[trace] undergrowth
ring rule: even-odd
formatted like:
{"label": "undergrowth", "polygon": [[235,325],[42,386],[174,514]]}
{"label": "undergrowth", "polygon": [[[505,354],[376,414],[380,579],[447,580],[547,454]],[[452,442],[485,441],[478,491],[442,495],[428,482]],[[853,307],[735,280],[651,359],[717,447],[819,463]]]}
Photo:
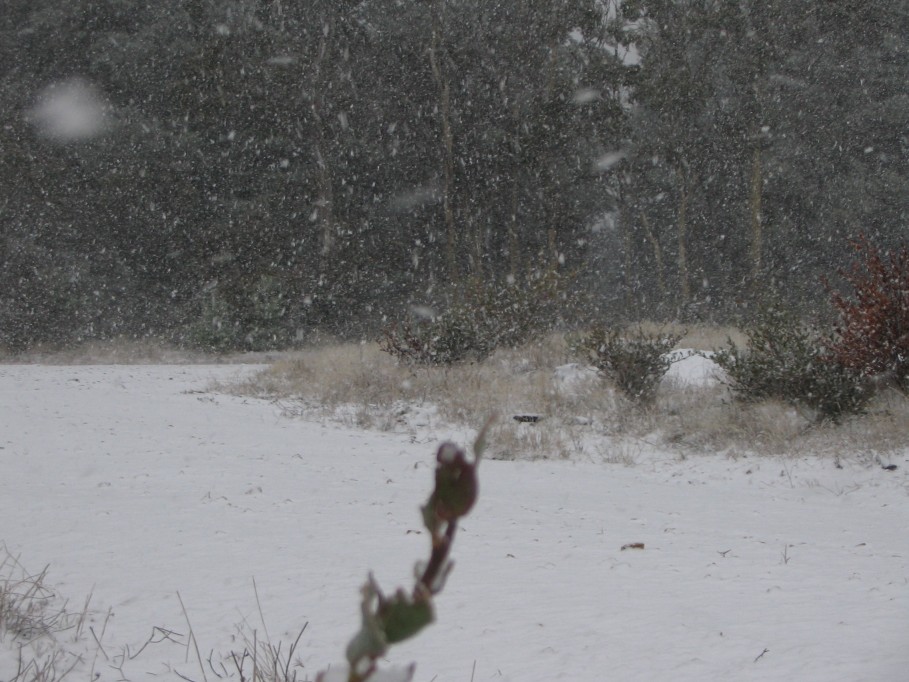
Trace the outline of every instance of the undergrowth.
{"label": "undergrowth", "polygon": [[713,360],[724,370],[730,387],[737,399],[749,402],[777,400],[812,411],[814,421],[840,422],[848,416],[862,413],[873,395],[859,373],[840,363],[832,346],[833,341],[820,330],[805,325],[782,309],[770,306],[762,310],[746,330],[748,340],[743,348],[731,341],[713,355]]}
{"label": "undergrowth", "polygon": [[[503,415],[489,435],[488,457],[503,459],[584,458],[598,461],[615,459],[611,452],[601,452],[604,438],[612,442],[641,442],[681,454],[710,451],[748,451],[771,454],[838,453],[875,448],[886,451],[905,446],[904,424],[909,422],[909,402],[896,392],[879,392],[869,397],[861,415],[844,415],[839,424],[818,422],[815,408],[771,397],[750,403],[734,400],[722,374],[703,385],[693,385],[663,376],[652,402],[644,409],[632,408],[627,399],[608,382],[601,382],[595,368],[577,362],[563,335],[555,334],[513,349],[499,349],[482,362],[445,367],[426,367],[397,362],[375,344],[330,345],[300,352],[237,384],[218,387],[231,392],[275,399],[288,413],[318,419],[335,420],[357,427],[410,433],[419,438],[478,428],[491,412]],[[748,338],[735,330],[696,328],[680,339],[677,347],[700,350],[707,356],[729,336],[742,344]],[[684,330],[671,330],[664,333],[681,336]]]}
{"label": "undergrowth", "polygon": [[549,271],[521,282],[513,281],[497,286],[476,282],[455,293],[453,302],[441,313],[428,308],[414,308],[404,321],[388,325],[383,331],[380,348],[400,362],[411,365],[452,365],[465,362],[480,362],[499,348],[515,348],[542,334],[557,316],[557,304],[565,283],[556,271]]}
{"label": "undergrowth", "polygon": [[37,573],[29,572],[4,545],[0,545],[0,654],[0,665],[6,665],[4,682],[59,682],[88,674],[88,679],[95,679],[94,674],[100,648],[98,641],[101,637],[93,627],[94,615],[89,609],[90,595],[80,611],[72,611],[47,582],[48,567]]}
{"label": "undergrowth", "polygon": [[573,352],[589,362],[630,401],[637,406],[648,406],[653,404],[661,381],[673,362],[671,352],[681,339],[681,334],[648,332],[641,328],[614,328],[598,327],[581,336],[571,344]]}

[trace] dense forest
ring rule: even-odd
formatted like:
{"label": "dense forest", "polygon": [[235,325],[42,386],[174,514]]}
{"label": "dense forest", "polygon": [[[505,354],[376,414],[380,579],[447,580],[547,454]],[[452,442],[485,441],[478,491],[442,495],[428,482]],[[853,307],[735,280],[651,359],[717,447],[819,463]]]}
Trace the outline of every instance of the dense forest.
{"label": "dense forest", "polygon": [[862,233],[885,248],[905,238],[909,205],[909,4],[906,0],[419,0],[4,0],[0,20],[0,346],[12,350],[114,336],[163,338],[210,347],[269,348],[304,341],[315,331],[347,336],[371,336],[414,306],[442,309],[467,289],[528,288],[538,277],[555,277],[563,297],[562,324],[593,318],[726,320],[773,290],[793,304],[816,310],[823,275],[832,276],[851,259],[847,240]]}

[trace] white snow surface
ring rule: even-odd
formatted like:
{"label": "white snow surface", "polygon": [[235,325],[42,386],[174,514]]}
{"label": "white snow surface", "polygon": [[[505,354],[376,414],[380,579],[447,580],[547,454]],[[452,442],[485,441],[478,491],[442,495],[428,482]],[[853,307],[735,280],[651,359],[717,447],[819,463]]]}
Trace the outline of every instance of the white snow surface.
{"label": "white snow surface", "polygon": [[673,382],[679,385],[698,386],[710,385],[718,383],[723,375],[723,371],[711,358],[712,352],[701,352],[691,349],[679,349],[669,353],[669,358],[672,362],[663,380]]}
{"label": "white snow surface", "polygon": [[[61,646],[85,656],[67,680],[139,680],[204,679],[187,634],[189,621],[203,660],[242,650],[241,631],[288,646],[306,624],[297,651],[299,681],[342,661],[344,648],[359,626],[359,589],[371,569],[385,591],[412,584],[413,563],[429,554],[418,510],[431,489],[435,450],[448,433],[431,423],[416,433],[375,433],[287,417],[272,402],[209,393],[209,385],[257,369],[249,366],[15,366],[0,366],[0,541],[34,573],[49,565],[47,581],[75,612],[90,594],[91,624],[104,649],[60,637]],[[415,680],[424,682],[658,680],[840,680],[909,680],[909,451],[891,461],[900,467],[892,472],[846,453],[838,469],[829,457],[727,457],[713,452],[682,457],[650,447],[630,466],[582,461],[482,461],[480,500],[460,529],[454,547],[455,568],[437,602],[437,622],[412,641],[391,649],[387,668],[417,664]],[[18,643],[0,628],[0,681],[14,676]]]}

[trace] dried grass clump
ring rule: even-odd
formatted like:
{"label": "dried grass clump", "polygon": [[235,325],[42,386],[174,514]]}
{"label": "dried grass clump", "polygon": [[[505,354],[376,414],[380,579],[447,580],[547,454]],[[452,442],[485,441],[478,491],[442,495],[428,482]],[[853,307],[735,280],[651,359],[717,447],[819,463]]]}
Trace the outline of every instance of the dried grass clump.
{"label": "dried grass clump", "polygon": [[[77,670],[87,670],[88,633],[90,596],[79,613],[70,611],[46,582],[47,568],[36,574],[28,572],[16,557],[11,554],[5,545],[0,545],[0,648],[16,651],[15,670],[9,670],[4,682],[61,682]],[[88,678],[94,680],[94,664]],[[95,637],[96,648],[100,648]]]}
{"label": "dried grass clump", "polygon": [[888,453],[905,448],[905,424],[909,422],[909,401],[896,391],[879,395],[872,399],[864,414],[844,419],[839,423],[817,421],[813,411],[773,399],[753,403],[734,400],[724,386],[665,389],[649,415],[636,415],[636,423],[627,426],[628,432],[642,433],[652,429],[661,442],[688,453],[719,452],[748,452],[765,455],[791,455],[814,454],[843,458],[863,456],[868,453]]}
{"label": "dried grass clump", "polygon": [[310,403],[319,403],[332,410],[342,404],[390,405],[398,400],[411,399],[414,395],[408,384],[409,371],[397,365],[393,359],[380,352],[375,344],[346,343],[337,345],[318,347],[293,353],[277,361],[266,370],[248,379],[238,386],[241,393],[263,394],[279,398],[298,398]]}
{"label": "dried grass clump", "polygon": [[111,339],[89,341],[66,347],[43,346],[38,345],[25,352],[2,356],[3,362],[14,363],[38,363],[52,365],[132,364],[184,364],[200,362],[205,358],[202,354],[189,352],[160,341],[152,339]]}
{"label": "dried grass clump", "polygon": [[[555,334],[516,349],[499,349],[483,361],[446,367],[419,367],[397,361],[372,343],[328,345],[295,353],[229,390],[278,400],[290,412],[318,418],[335,419],[360,427],[413,432],[444,427],[479,428],[493,412],[501,416],[489,435],[489,457],[507,459],[586,457],[595,461],[611,459],[619,442],[642,442],[684,454],[700,452],[750,452],[768,454],[830,453],[840,456],[863,451],[887,452],[905,446],[904,425],[909,422],[909,401],[895,391],[875,397],[864,415],[846,418],[838,425],[817,423],[813,411],[772,399],[752,403],[735,400],[726,385],[689,385],[665,376],[653,403],[640,410],[609,385],[597,380],[594,369],[569,364],[572,356],[563,335]],[[728,331],[703,328],[693,332],[707,344],[731,336]],[[573,366],[580,379],[566,383],[555,369]],[[639,459],[623,446],[620,460],[625,463]],[[691,335],[677,345],[695,347]],[[604,441],[609,441],[609,453],[600,452]]]}
{"label": "dried grass clump", "polygon": [[268,397],[282,401],[289,411],[324,418],[338,418],[353,425],[392,430],[400,427],[414,408],[431,408],[438,422],[479,428],[493,412],[504,416],[490,434],[490,456],[516,456],[527,451],[537,453],[566,447],[560,438],[550,430],[542,437],[510,419],[511,414],[531,413],[546,415],[547,428],[563,419],[572,419],[582,401],[589,412],[590,402],[562,394],[552,369],[567,358],[567,349],[561,336],[551,336],[518,349],[499,349],[483,362],[443,367],[423,367],[397,362],[375,344],[349,344],[309,349],[277,362],[266,370],[238,384],[219,388],[236,393]]}

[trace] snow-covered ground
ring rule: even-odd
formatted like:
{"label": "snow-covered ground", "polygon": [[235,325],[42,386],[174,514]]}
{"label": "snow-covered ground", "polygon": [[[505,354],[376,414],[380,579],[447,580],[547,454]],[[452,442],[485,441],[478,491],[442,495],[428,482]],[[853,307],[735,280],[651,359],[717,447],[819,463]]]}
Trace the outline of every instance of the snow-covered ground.
{"label": "snow-covered ground", "polygon": [[[76,612],[91,594],[93,636],[74,644],[61,634],[62,645],[86,656],[67,680],[100,680],[203,679],[194,646],[186,637],[190,623],[202,659],[216,661],[243,646],[241,632],[289,645],[307,623],[297,650],[301,681],[343,658],[343,649],[358,625],[359,588],[371,568],[385,590],[412,583],[412,563],[428,554],[418,509],[431,488],[434,451],[446,428],[431,423],[415,434],[374,433],[287,418],[274,403],[207,393],[207,386],[255,369],[235,366],[60,366],[0,366],[0,541],[35,573],[49,564],[48,581]],[[662,680],[897,681],[909,677],[909,451],[894,459],[895,472],[846,455],[838,469],[830,458],[729,458],[709,453],[686,457],[644,448],[636,452],[636,465],[556,461],[484,461],[481,466],[481,497],[454,544],[455,571],[437,602],[438,622],[412,641],[392,650],[394,665],[415,661],[420,682]],[[15,676],[17,646],[6,632],[0,654],[0,681]]]}

